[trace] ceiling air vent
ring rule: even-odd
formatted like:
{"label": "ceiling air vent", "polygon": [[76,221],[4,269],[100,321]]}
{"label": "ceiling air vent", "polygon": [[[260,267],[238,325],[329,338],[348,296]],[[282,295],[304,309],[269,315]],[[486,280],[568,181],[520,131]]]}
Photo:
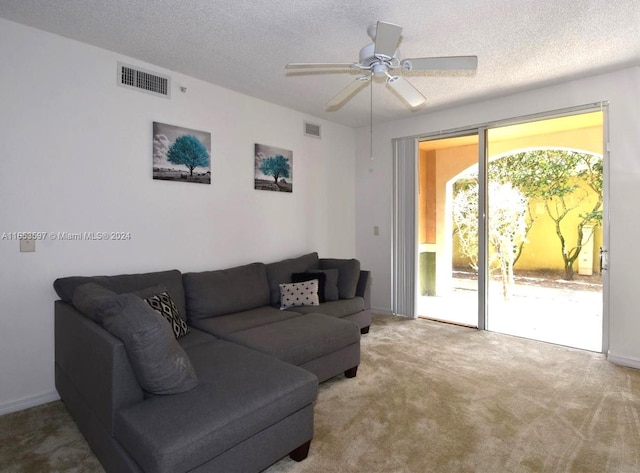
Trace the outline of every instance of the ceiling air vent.
{"label": "ceiling air vent", "polygon": [[132,88],[155,95],[170,98],[170,77],[164,76],[127,65],[118,62],[118,85],[128,88]]}
{"label": "ceiling air vent", "polygon": [[321,134],[320,125],[311,123],[305,121],[304,124],[304,135],[313,137],[317,138],[321,138]]}

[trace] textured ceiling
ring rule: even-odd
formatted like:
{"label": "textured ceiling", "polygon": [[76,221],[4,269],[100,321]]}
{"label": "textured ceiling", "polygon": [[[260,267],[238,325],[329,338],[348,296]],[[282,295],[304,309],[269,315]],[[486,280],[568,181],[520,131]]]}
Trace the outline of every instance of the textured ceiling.
{"label": "textured ceiling", "polygon": [[286,72],[284,66],[289,62],[356,62],[361,47],[370,42],[366,32],[368,26],[381,19],[404,27],[399,49],[400,58],[454,55],[478,55],[478,68],[476,73],[409,73],[407,79],[427,97],[427,106],[413,112],[382,82],[373,84],[374,121],[385,121],[425,113],[431,110],[624,67],[640,64],[640,0],[330,0],[0,0],[0,17],[78,40],[322,118],[352,126],[366,126],[369,122],[370,89],[366,88],[335,111],[325,111],[325,103],[357,76],[349,72],[312,74]]}

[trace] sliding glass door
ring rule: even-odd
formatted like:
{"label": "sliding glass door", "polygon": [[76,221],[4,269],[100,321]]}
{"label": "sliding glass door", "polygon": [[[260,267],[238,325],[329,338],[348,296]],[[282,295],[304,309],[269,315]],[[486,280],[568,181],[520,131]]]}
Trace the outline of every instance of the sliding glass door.
{"label": "sliding glass door", "polygon": [[488,129],[487,204],[488,283],[487,326],[489,330],[595,351],[602,352],[603,298],[599,251],[603,246],[603,111],[597,111]]}
{"label": "sliding glass door", "polygon": [[580,112],[559,114],[553,118],[523,120],[516,124],[478,128],[419,141],[415,152],[416,166],[416,244],[414,253],[418,316],[596,351],[603,351],[603,278],[599,255],[606,250],[605,185],[604,110],[586,110]]}
{"label": "sliding glass door", "polygon": [[[478,133],[424,141],[420,142],[418,148],[418,253],[419,257],[418,316],[475,327],[478,322],[477,312],[478,302],[478,245],[477,232],[478,216],[477,193],[475,203],[468,193],[473,187],[474,176],[477,190],[478,156]],[[462,212],[466,212],[463,221],[459,219],[461,208],[460,204],[465,197],[467,206]]]}

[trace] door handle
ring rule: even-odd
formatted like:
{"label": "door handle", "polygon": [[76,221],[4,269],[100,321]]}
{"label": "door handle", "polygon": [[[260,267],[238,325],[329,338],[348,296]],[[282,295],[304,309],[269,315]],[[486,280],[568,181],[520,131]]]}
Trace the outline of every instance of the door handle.
{"label": "door handle", "polygon": [[601,274],[603,270],[608,270],[608,251],[600,247],[599,252],[599,260],[600,272]]}

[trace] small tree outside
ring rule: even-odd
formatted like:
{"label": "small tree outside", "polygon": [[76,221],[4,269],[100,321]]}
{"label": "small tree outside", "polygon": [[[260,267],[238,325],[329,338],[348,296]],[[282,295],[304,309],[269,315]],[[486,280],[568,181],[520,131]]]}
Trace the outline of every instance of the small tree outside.
{"label": "small tree outside", "polygon": [[[560,246],[560,250],[564,265],[564,278],[571,281],[574,276],[574,265],[582,249],[585,225],[598,225],[602,223],[603,183],[603,173],[602,158],[596,155],[563,150],[533,150],[503,157],[490,163],[488,173],[491,180],[504,183],[508,182],[517,188],[529,199],[538,199],[544,202],[545,211],[554,223],[555,230]],[[593,204],[587,212],[578,214],[575,244],[570,244],[567,237],[568,229],[563,223],[568,215],[578,213],[578,208],[589,196],[593,196]]]}
{"label": "small tree outside", "polygon": [[489,182],[489,195],[488,238],[501,272],[504,299],[509,300],[515,282],[514,277],[514,267],[516,259],[519,255],[527,234],[527,224],[526,217],[528,206],[528,199],[517,189],[508,183]]}
{"label": "small tree outside", "polygon": [[[503,290],[503,296],[506,301],[510,298],[514,284],[514,266],[516,259],[519,255],[528,230],[526,218],[528,206],[527,198],[509,183],[490,182],[488,191],[490,204],[488,218],[489,268],[499,267]],[[477,271],[478,243],[478,186],[477,179],[475,183],[467,183],[460,187],[453,201],[453,218],[458,236],[460,252],[468,258],[473,269]]]}
{"label": "small tree outside", "polygon": [[452,207],[452,214],[454,225],[454,233],[458,235],[459,252],[469,259],[469,264],[474,271],[478,271],[478,193],[478,186],[477,179],[473,180],[465,180],[461,182],[459,180],[454,187],[454,195]]}
{"label": "small tree outside", "polygon": [[286,178],[290,178],[290,167],[289,162],[283,155],[276,155],[265,158],[260,165],[259,170],[265,175],[273,176],[276,186],[280,177]]}
{"label": "small tree outside", "polygon": [[209,165],[209,154],[204,144],[194,135],[182,135],[175,140],[170,147],[167,153],[167,160],[174,164],[186,166],[189,170],[191,178],[195,167],[205,167]]}

